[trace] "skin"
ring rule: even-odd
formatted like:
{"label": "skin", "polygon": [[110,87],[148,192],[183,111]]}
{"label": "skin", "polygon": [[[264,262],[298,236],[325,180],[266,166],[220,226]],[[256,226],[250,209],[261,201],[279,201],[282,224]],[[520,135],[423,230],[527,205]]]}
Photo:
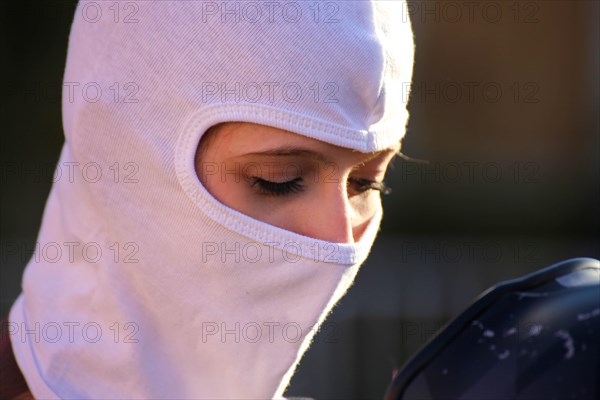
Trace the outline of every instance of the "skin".
{"label": "skin", "polygon": [[351,243],[358,241],[380,204],[380,194],[385,188],[382,182],[390,162],[399,150],[399,146],[374,153],[363,153],[330,144],[273,127],[243,122],[231,122],[217,125],[204,134],[197,151],[195,163],[197,175],[206,189],[220,202],[244,214],[267,223],[305,236],[337,243]]}

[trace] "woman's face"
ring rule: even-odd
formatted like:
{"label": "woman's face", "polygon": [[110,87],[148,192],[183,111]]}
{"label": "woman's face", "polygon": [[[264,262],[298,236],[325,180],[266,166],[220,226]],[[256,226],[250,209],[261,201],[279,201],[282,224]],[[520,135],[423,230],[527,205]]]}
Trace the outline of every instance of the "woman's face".
{"label": "woman's face", "polygon": [[379,207],[381,192],[386,190],[383,180],[386,170],[399,147],[392,148],[376,153],[363,153],[337,146],[272,127],[243,122],[232,122],[217,125],[203,136],[196,157],[196,172],[204,187],[220,202],[251,217],[281,228],[309,237],[339,243],[352,243],[359,240],[368,223]]}

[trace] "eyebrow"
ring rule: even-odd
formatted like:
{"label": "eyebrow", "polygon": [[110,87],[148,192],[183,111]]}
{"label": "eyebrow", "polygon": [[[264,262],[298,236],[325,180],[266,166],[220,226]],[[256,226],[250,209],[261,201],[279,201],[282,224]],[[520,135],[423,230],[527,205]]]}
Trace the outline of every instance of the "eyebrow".
{"label": "eyebrow", "polygon": [[[316,160],[325,163],[331,162],[326,156],[319,152],[308,149],[296,147],[289,147],[286,146],[259,152],[245,153],[243,156],[262,156],[285,157],[304,157]],[[390,153],[397,153],[399,148],[393,147],[370,153],[364,153],[369,155],[365,160],[361,160],[361,163],[365,163],[383,154]]]}
{"label": "eyebrow", "polygon": [[244,154],[243,156],[263,156],[286,157],[304,157],[309,158],[326,163],[326,162],[330,161],[323,154],[312,150],[302,148],[294,147],[281,147],[259,152],[253,152]]}

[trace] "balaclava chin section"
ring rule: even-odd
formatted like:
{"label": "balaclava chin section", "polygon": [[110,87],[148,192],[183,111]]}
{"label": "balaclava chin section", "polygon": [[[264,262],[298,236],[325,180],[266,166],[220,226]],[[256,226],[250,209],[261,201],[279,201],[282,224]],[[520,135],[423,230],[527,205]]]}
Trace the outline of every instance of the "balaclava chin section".
{"label": "balaclava chin section", "polygon": [[382,214],[380,209],[357,244],[327,243],[268,225],[222,205],[202,187],[194,169],[194,156],[201,136],[210,126],[227,121],[244,121],[267,125],[362,152],[380,151],[397,143],[403,136],[408,116],[405,98],[413,67],[413,40],[405,4],[401,1],[261,2],[144,1],[115,3],[81,2],[78,6],[70,35],[63,94],[64,145],[38,237],[36,251],[25,270],[22,293],[10,312],[14,353],[35,398],[237,398],[269,398],[281,396],[320,323],[349,288],[376,235]]}

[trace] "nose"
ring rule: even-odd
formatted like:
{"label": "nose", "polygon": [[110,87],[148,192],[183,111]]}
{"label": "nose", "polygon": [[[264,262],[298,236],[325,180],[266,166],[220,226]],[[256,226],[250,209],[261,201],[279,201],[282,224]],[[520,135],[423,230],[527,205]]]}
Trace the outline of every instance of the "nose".
{"label": "nose", "polygon": [[307,236],[331,242],[340,243],[354,243],[351,213],[351,209],[345,185],[331,183],[322,185],[318,196],[313,196],[314,200],[311,205],[311,210],[307,215],[311,216],[305,219],[302,223],[304,234]]}

